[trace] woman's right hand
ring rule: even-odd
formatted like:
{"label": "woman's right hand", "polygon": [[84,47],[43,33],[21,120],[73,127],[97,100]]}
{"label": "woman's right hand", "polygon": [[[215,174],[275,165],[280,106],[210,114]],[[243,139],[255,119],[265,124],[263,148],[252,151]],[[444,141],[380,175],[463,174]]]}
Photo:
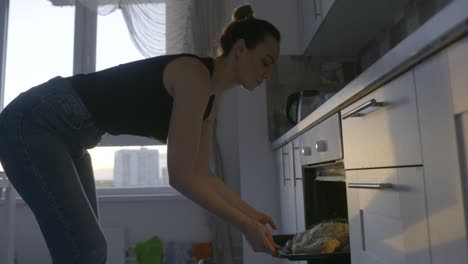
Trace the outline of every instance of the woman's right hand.
{"label": "woman's right hand", "polygon": [[252,221],[246,226],[242,232],[250,244],[252,248],[255,252],[263,252],[268,253],[276,257],[278,253],[280,246],[275,243],[272,237],[271,233],[265,226],[258,222]]}

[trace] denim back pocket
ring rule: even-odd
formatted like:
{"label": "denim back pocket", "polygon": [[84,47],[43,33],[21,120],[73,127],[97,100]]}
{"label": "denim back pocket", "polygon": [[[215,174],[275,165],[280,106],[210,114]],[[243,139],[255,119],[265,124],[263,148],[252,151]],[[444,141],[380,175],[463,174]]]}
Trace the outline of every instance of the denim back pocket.
{"label": "denim back pocket", "polygon": [[48,96],[46,100],[57,118],[57,121],[67,124],[70,128],[75,129],[81,129],[87,127],[91,125],[91,115],[81,101],[77,94],[71,93],[61,93]]}
{"label": "denim back pocket", "polygon": [[0,111],[0,127],[1,127],[3,122],[6,118],[6,117],[15,107],[18,103],[20,103],[25,94],[25,92],[21,92],[18,96],[5,107]]}
{"label": "denim back pocket", "polygon": [[6,113],[5,109],[4,109],[0,111],[0,129],[1,129],[3,121],[5,117],[7,112]]}

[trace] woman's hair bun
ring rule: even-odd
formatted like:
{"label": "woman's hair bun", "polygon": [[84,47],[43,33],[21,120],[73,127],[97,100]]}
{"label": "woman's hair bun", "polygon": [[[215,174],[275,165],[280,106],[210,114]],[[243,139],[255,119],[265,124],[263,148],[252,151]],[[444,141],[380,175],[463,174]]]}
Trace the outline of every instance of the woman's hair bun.
{"label": "woman's hair bun", "polygon": [[242,20],[254,18],[254,13],[252,8],[250,5],[246,4],[247,5],[238,6],[240,7],[236,8],[232,15],[232,21],[240,21]]}

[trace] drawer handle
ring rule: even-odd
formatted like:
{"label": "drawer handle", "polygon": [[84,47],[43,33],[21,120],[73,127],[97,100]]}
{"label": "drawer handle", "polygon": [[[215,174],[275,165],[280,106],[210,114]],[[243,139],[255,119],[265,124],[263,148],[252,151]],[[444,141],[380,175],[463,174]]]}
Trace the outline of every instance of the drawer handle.
{"label": "drawer handle", "polygon": [[359,106],[345,114],[342,117],[343,120],[348,118],[351,117],[359,117],[364,115],[360,113],[360,112],[370,107],[383,107],[385,104],[381,102],[378,102],[374,99],[372,99],[368,101]]}
{"label": "drawer handle", "polygon": [[389,183],[376,184],[368,183],[348,183],[348,187],[351,188],[356,188],[373,189],[389,189],[393,187],[393,185]]}
{"label": "drawer handle", "polygon": [[360,216],[361,232],[362,246],[362,250],[365,251],[366,251],[366,243],[365,232],[364,227],[365,229],[364,220],[364,213],[362,209],[360,211]]}
{"label": "drawer handle", "polygon": [[314,0],[315,17],[317,20],[317,18],[322,16],[322,0]]}

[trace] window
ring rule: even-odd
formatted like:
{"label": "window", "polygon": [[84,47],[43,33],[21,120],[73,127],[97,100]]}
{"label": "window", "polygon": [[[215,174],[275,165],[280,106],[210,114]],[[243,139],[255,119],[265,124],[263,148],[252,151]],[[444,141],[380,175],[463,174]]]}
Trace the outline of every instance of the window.
{"label": "window", "polygon": [[96,71],[115,66],[120,64],[137,60],[144,59],[143,55],[136,49],[129,35],[121,10],[119,9],[105,16],[98,16],[97,27],[97,36],[96,59]]}
{"label": "window", "polygon": [[[153,146],[158,142],[152,142],[148,140],[147,144],[143,143],[135,138],[134,140],[128,137],[115,137],[111,144],[104,144],[112,146],[98,147],[89,151],[92,158],[97,188],[136,188],[159,187],[168,186],[168,177],[166,157],[167,149],[165,145]],[[97,27],[96,68],[97,71],[144,58],[133,44],[121,11],[120,9],[104,16],[98,16]],[[111,145],[120,145],[119,147]]]}
{"label": "window", "polygon": [[[73,62],[73,49],[74,7],[55,8],[49,1],[25,0],[20,1],[10,1],[9,10],[8,32],[6,56],[4,97],[2,98],[4,106],[8,105],[14,98],[22,92],[48,80],[58,75],[64,76],[68,76],[72,75]],[[4,170],[0,164],[0,171]]]}
{"label": "window", "polygon": [[34,86],[44,82],[58,75],[63,76],[68,76],[72,75],[73,68],[74,14],[74,7],[68,6],[59,8],[53,6],[49,1],[41,0],[22,0],[18,1],[10,1],[7,46],[4,107],[10,102],[20,93]]}
{"label": "window", "polygon": [[167,149],[165,145],[157,146],[139,146],[117,147],[99,147],[89,150],[92,159],[96,183],[97,188],[132,188],[169,186],[168,181],[167,158]]}
{"label": "window", "polygon": [[[10,102],[20,93],[59,75],[64,77],[73,75],[74,60],[83,62],[83,58],[74,58],[74,48],[75,38],[79,38],[77,43],[92,43],[93,36],[96,32],[96,71],[144,58],[133,44],[120,8],[107,16],[98,16],[95,31],[87,29],[85,34],[75,34],[75,9],[74,5],[54,6],[47,0],[10,0],[6,66],[5,89],[3,101],[5,106]],[[96,185],[100,194],[144,194],[147,190],[154,194],[155,187],[168,187],[168,177],[166,157],[167,147],[154,140],[126,136],[120,137],[107,136],[103,146],[89,150],[94,166]],[[76,17],[78,23],[86,22],[86,18],[89,14],[80,13]],[[165,3],[158,9],[163,11],[165,21]],[[168,193],[168,188],[162,188],[161,192]],[[157,50],[166,50],[165,42],[162,47]],[[93,45],[89,46],[94,49]]]}

